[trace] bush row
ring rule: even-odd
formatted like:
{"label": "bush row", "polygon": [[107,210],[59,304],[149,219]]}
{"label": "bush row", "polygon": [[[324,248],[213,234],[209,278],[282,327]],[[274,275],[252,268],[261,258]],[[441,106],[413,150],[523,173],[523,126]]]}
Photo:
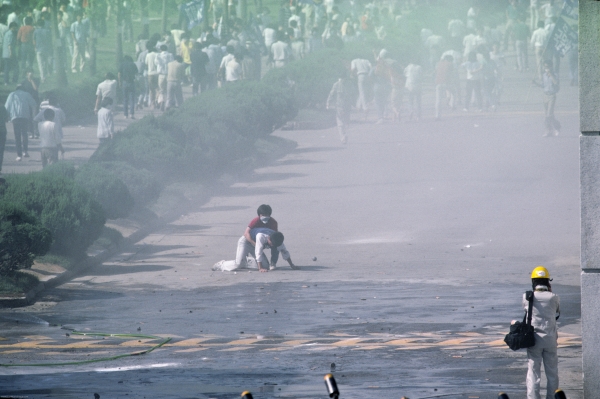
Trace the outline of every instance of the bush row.
{"label": "bush row", "polygon": [[295,116],[297,109],[289,84],[267,84],[260,82],[240,82],[220,89],[207,92],[186,101],[182,107],[170,111],[159,117],[148,116],[129,126],[123,131],[115,135],[114,139],[100,146],[90,159],[90,163],[123,162],[135,168],[145,169],[155,175],[161,181],[172,181],[173,179],[208,178],[233,167],[237,167],[255,157],[254,144],[258,139],[265,138]]}

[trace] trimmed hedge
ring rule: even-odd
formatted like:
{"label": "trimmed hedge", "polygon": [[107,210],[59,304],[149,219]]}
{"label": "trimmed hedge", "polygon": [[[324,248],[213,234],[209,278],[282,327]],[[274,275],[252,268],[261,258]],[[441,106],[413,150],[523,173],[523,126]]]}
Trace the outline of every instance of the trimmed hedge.
{"label": "trimmed hedge", "polygon": [[137,169],[126,162],[118,161],[113,162],[100,162],[86,163],[85,169],[96,168],[107,174],[113,175],[122,181],[127,188],[136,205],[142,206],[157,198],[161,191],[162,187],[160,183],[152,173],[145,169]]}
{"label": "trimmed hedge", "polygon": [[0,195],[3,200],[21,205],[38,217],[44,227],[50,230],[54,240],[50,250],[55,253],[78,256],[83,254],[89,245],[95,241],[100,235],[106,219],[101,205],[91,197],[91,195],[71,179],[52,173],[35,172],[25,175],[12,175],[6,176],[6,184],[0,187]]}
{"label": "trimmed hedge", "polygon": [[16,204],[4,201],[0,201],[0,276],[5,276],[19,269],[30,268],[33,264],[35,256],[44,255],[49,249],[52,242],[52,236],[49,230],[41,225],[40,221],[24,207]]}
{"label": "trimmed hedge", "polygon": [[91,194],[92,198],[99,202],[103,209],[107,219],[114,219],[126,217],[134,206],[134,201],[128,190],[126,185],[116,176],[90,164],[86,164],[77,170],[75,178],[75,182]]}
{"label": "trimmed hedge", "polygon": [[[106,167],[102,164],[88,163],[77,169],[73,163],[69,162],[58,162],[43,169],[40,173],[63,177],[72,180],[87,191],[103,208],[105,215],[108,219],[114,219],[126,217],[134,206],[134,199],[129,190],[128,186],[121,180],[116,168]],[[146,176],[143,171],[138,171],[129,166],[134,171],[127,174],[127,176],[136,175],[142,175],[142,178],[138,178],[135,182],[140,182],[136,186],[144,185],[143,181]]]}
{"label": "trimmed hedge", "polygon": [[240,165],[247,160],[255,158],[253,151],[255,141],[262,137],[266,137],[296,115],[297,108],[289,87],[274,84],[268,85],[258,82],[240,82],[218,90],[209,91],[197,97],[188,99],[181,108],[172,110],[159,117],[149,116],[129,126],[122,132],[116,134],[112,140],[100,146],[90,159],[90,163],[111,162],[125,162],[137,168],[145,169],[158,176],[160,180],[168,181],[174,179],[205,178]]}

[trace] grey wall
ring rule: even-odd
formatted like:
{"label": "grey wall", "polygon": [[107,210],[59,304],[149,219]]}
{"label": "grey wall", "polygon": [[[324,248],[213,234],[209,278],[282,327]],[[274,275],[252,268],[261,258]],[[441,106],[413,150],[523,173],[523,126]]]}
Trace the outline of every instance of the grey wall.
{"label": "grey wall", "polygon": [[580,82],[580,120],[582,132],[600,132],[600,119],[599,115],[600,105],[600,75],[599,71],[600,61],[600,2],[596,0],[580,0],[579,7],[579,13],[580,23],[579,32],[579,60]]}
{"label": "grey wall", "polygon": [[600,398],[600,224],[600,135],[600,76],[600,2],[596,0],[579,0],[579,52],[580,86],[580,121],[582,134],[580,138],[581,223],[581,273],[582,333],[583,348],[584,398],[589,399]]}

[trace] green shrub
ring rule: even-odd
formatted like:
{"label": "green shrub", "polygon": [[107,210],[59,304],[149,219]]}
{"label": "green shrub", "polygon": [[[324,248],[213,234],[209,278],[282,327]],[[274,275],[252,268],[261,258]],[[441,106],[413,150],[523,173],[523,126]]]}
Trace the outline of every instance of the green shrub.
{"label": "green shrub", "polygon": [[105,222],[105,216],[100,204],[92,198],[90,194],[72,180],[55,174],[35,172],[25,175],[12,175],[6,176],[6,184],[0,188],[0,196],[3,200],[19,204],[23,206],[39,218],[43,226],[49,229],[54,239],[51,249],[52,253],[81,256],[90,244],[98,238]]}
{"label": "green shrub", "polygon": [[149,116],[129,126],[104,145],[100,146],[91,158],[91,162],[125,162],[137,168],[143,168],[163,179],[208,177],[238,165],[248,159],[255,158],[253,152],[253,143],[261,137],[265,137],[294,117],[297,111],[291,90],[284,85],[275,83],[270,85],[257,82],[242,82],[221,89],[204,93],[197,97],[187,100],[181,108],[172,110],[159,117]]}
{"label": "green shrub", "polygon": [[78,169],[75,176],[75,182],[89,192],[94,200],[100,203],[104,211],[105,216],[109,219],[125,218],[134,206],[134,201],[125,184],[115,175],[107,171],[96,163],[87,163]]}
{"label": "green shrub", "polygon": [[292,91],[284,84],[276,85],[270,85],[258,82],[239,82],[215,91],[211,91],[186,101],[181,109],[175,115],[179,118],[191,119],[188,116],[205,117],[209,125],[222,124],[228,129],[242,136],[254,139],[267,136],[293,118],[297,111],[292,95]]}
{"label": "green shrub", "polygon": [[90,163],[86,166],[92,166],[103,169],[107,173],[115,176],[121,180],[126,186],[136,205],[141,206],[157,198],[161,190],[161,184],[153,174],[146,169],[137,169],[126,162],[118,161],[112,162],[104,162]]}
{"label": "green shrub", "polygon": [[172,137],[172,132],[159,130],[156,125],[156,117],[150,116],[130,125],[122,132],[115,134],[114,138],[98,148],[91,158],[91,162],[114,161],[124,161],[137,168],[144,168],[159,175],[168,174],[169,170],[180,170],[182,166],[180,157],[184,150],[184,146],[174,141]]}
{"label": "green shrub", "polygon": [[60,161],[49,165],[42,170],[41,173],[51,174],[71,179],[74,179],[76,171],[75,164],[72,162],[64,161]]}
{"label": "green shrub", "polygon": [[0,276],[0,292],[2,295],[19,296],[36,287],[39,283],[39,279],[34,275],[26,272],[17,271]]}
{"label": "green shrub", "polygon": [[304,59],[295,61],[282,68],[273,68],[263,78],[263,85],[268,86],[272,85],[276,86],[283,86],[293,84],[294,96],[299,108],[322,106],[324,105],[334,82],[339,78],[340,74],[349,69],[351,56],[346,56],[342,51],[333,49],[324,49],[309,55]]}
{"label": "green shrub", "polygon": [[35,256],[40,255],[44,255],[49,249],[52,242],[52,237],[50,231],[46,228],[24,207],[16,204],[4,201],[0,201],[0,275],[7,275],[19,269],[28,268],[32,266]]}

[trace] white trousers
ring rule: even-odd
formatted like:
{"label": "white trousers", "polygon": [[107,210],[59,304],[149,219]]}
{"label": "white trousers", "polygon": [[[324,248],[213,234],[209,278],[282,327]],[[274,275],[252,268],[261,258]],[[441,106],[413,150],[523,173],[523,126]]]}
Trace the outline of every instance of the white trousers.
{"label": "white trousers", "polygon": [[367,109],[367,104],[365,94],[365,85],[367,77],[367,73],[362,73],[357,76],[358,86],[358,94],[359,94],[357,102],[356,107],[359,110],[366,111]]}
{"label": "white trousers", "polygon": [[548,339],[540,340],[536,334],[536,346],[527,349],[528,363],[528,370],[526,382],[527,388],[527,399],[541,399],[540,391],[541,375],[541,366],[543,361],[547,381],[547,385],[545,399],[554,399],[555,390],[559,388],[558,365],[557,347],[556,340]]}
{"label": "white trousers", "polygon": [[[248,262],[246,257],[254,255],[255,248],[250,243],[243,235],[238,241],[238,243],[235,262],[236,268],[257,268],[257,265],[253,265]],[[269,268],[269,261],[263,251],[258,260],[264,268]]]}

